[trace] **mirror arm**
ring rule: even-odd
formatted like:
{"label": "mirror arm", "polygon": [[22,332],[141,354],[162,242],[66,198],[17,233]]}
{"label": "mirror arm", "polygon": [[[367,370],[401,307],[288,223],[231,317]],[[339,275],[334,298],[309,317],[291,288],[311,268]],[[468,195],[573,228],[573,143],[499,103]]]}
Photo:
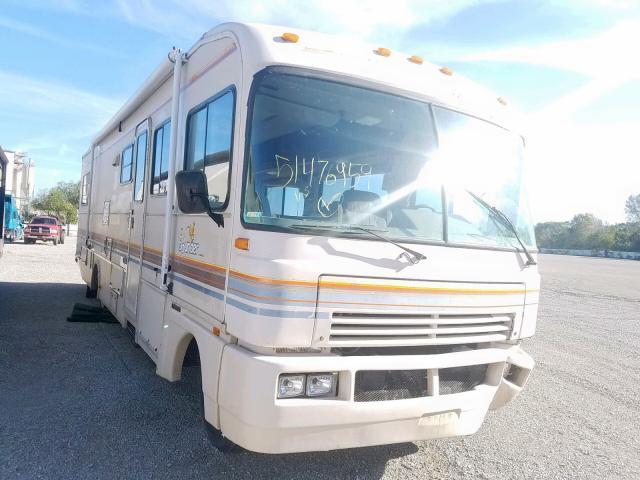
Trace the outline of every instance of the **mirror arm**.
{"label": "mirror arm", "polygon": [[215,222],[218,227],[224,227],[224,218],[222,214],[221,213],[217,213],[212,211],[211,208],[207,208],[207,213],[211,219]]}

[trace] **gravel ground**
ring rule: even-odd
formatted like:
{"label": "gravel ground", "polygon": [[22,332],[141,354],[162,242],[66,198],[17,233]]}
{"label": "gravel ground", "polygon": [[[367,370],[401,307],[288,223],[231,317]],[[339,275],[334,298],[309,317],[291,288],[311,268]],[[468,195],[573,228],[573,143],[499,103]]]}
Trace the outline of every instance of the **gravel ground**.
{"label": "gravel ground", "polygon": [[270,456],[244,452],[223,456],[209,446],[202,427],[199,399],[199,367],[188,367],[184,380],[173,385],[154,375],[154,365],[117,324],[72,324],[64,321],[75,302],[87,302],[73,254],[73,238],[63,246],[8,244],[0,261],[0,478],[107,478],[372,478],[431,478],[640,479],[640,441],[637,435],[640,409],[640,340],[637,326],[640,319],[640,262],[541,255],[543,290],[537,336],[524,344],[538,364],[523,395],[499,412],[491,413],[477,435],[464,438],[322,453]]}

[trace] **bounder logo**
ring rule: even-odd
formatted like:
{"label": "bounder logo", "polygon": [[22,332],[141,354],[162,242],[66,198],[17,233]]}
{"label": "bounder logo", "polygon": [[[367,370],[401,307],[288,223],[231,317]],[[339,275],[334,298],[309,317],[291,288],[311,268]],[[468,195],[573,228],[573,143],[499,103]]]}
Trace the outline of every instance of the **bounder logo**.
{"label": "bounder logo", "polygon": [[196,231],[195,222],[194,222],[186,227],[186,239],[185,236],[185,229],[181,227],[180,232],[178,238],[178,252],[183,254],[198,255],[199,251],[200,244],[196,240]]}

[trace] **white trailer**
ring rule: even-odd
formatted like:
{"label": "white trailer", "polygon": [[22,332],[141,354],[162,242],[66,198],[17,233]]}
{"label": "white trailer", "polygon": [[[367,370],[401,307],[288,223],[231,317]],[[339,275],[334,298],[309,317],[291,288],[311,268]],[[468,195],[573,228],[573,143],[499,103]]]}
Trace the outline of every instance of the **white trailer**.
{"label": "white trailer", "polygon": [[535,241],[523,179],[523,139],[515,132],[505,102],[486,90],[422,59],[328,35],[273,26],[227,23],[208,31],[187,53],[175,49],[94,140],[83,160],[77,259],[90,296],[96,294],[155,362],[158,375],[172,382],[179,380],[186,350],[195,341],[200,355],[205,419],[221,447],[230,441],[252,451],[277,453],[335,449],[472,434],[479,428],[488,410],[501,407],[521,391],[535,362],[520,348],[521,340],[534,334],[539,291]]}

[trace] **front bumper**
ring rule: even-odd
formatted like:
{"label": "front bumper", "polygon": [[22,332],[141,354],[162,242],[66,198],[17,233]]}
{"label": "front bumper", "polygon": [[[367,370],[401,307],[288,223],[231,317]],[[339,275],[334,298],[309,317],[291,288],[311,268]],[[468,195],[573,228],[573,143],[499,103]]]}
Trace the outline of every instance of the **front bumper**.
{"label": "front bumper", "polygon": [[48,240],[52,240],[58,238],[58,234],[56,233],[36,233],[26,232],[24,233],[24,237],[25,239]]}
{"label": "front bumper", "polygon": [[[496,410],[515,397],[522,389],[534,364],[534,360],[518,346],[498,345],[491,348],[433,355],[367,356],[270,356],[258,355],[239,347],[229,345],[224,349],[219,388],[219,424],[223,434],[236,443],[249,450],[266,453],[283,453],[327,450],[405,442],[472,434],[480,427],[489,408]],[[485,382],[469,391],[454,394],[375,402],[354,402],[355,372],[363,370],[391,370],[436,369],[488,364]],[[330,399],[297,398],[276,399],[277,378],[282,373],[327,372],[340,372],[338,397]],[[512,365],[511,374],[504,378],[503,373],[507,365]]]}

